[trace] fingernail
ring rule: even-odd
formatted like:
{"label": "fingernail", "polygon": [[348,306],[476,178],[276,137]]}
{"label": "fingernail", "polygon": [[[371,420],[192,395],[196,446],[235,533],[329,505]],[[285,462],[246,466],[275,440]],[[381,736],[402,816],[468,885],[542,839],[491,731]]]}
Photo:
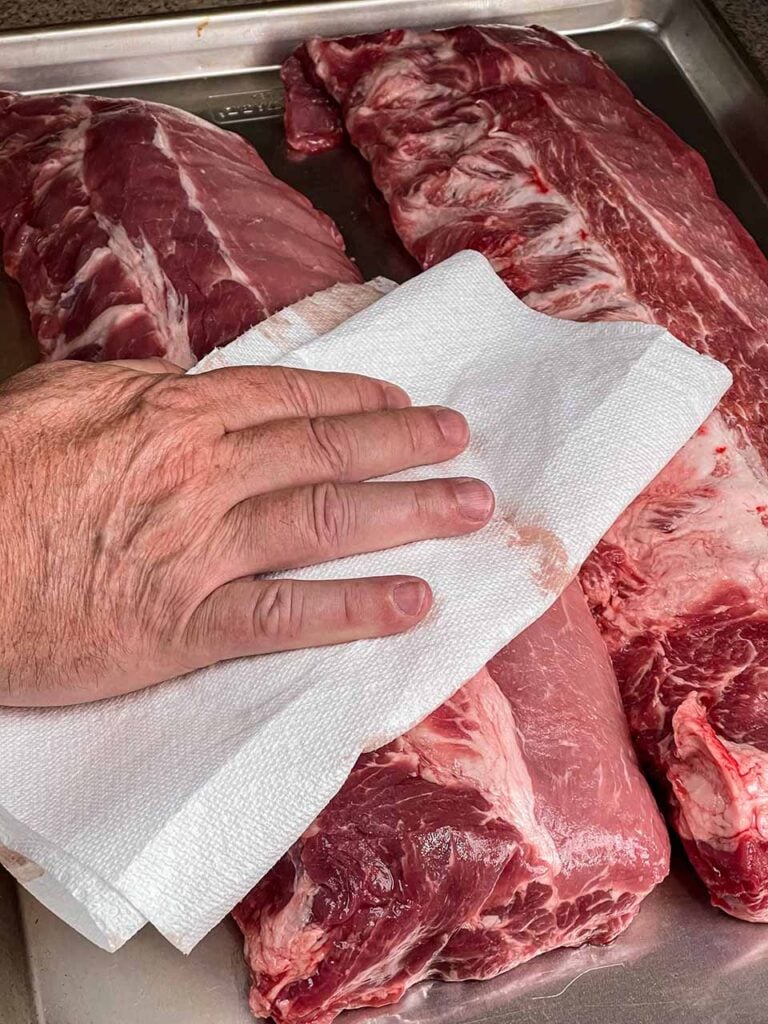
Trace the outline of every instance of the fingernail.
{"label": "fingernail", "polygon": [[384,384],[385,394],[387,401],[387,408],[391,410],[396,410],[410,407],[411,401],[406,392],[394,385],[385,382],[381,382]]}
{"label": "fingernail", "polygon": [[473,479],[458,480],[454,486],[456,499],[461,513],[468,520],[475,522],[484,522],[488,520],[494,507],[494,495],[490,488],[481,481]]}
{"label": "fingernail", "polygon": [[435,413],[438,426],[446,443],[453,447],[464,446],[468,439],[468,428],[464,417],[451,409],[443,408],[438,408]]}
{"label": "fingernail", "polygon": [[427,589],[422,582],[413,580],[401,583],[394,587],[392,595],[394,603],[405,615],[416,616],[424,605]]}

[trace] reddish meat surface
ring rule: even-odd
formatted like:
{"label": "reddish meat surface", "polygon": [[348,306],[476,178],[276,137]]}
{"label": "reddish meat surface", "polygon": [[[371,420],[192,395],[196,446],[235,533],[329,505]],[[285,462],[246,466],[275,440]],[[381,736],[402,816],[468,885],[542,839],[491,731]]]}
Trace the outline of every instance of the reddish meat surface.
{"label": "reddish meat surface", "polygon": [[[600,59],[548,31],[534,28],[456,29],[441,32],[392,31],[369,37],[309,42],[302,54],[333,99],[351,140],[367,158],[405,245],[426,267],[467,246],[485,253],[509,286],[537,310],[572,319],[638,319],[660,323],[693,347],[728,364],[735,384],[707,424],[612,529],[582,572],[582,583],[613,657],[633,736],[645,763],[667,791],[671,818],[716,905],[748,920],[768,921],[768,534],[768,415],[765,380],[768,363],[768,264],[757,246],[717,197],[704,161],[640,104]],[[302,103],[288,79],[289,105]],[[306,126],[295,144],[305,146]]]}
{"label": "reddish meat surface", "polygon": [[242,139],[178,109],[134,99],[106,99],[72,94],[34,97],[0,93],[0,222],[5,270],[21,284],[43,358],[107,359],[164,356],[185,367],[265,317],[307,295],[338,282],[360,280],[333,223],[302,196],[272,176],[256,152]]}
{"label": "reddish meat surface", "polygon": [[663,823],[635,761],[610,662],[578,584],[572,584],[561,601],[463,687],[455,697],[402,738],[360,759],[343,789],[287,855],[235,911],[254,978],[250,1004],[257,1015],[271,1015],[282,1024],[326,1024],[346,1007],[385,1004],[397,1000],[409,986],[429,976],[455,980],[491,977],[542,952],[560,946],[608,942],[632,920],[642,899],[668,871],[668,842]]}

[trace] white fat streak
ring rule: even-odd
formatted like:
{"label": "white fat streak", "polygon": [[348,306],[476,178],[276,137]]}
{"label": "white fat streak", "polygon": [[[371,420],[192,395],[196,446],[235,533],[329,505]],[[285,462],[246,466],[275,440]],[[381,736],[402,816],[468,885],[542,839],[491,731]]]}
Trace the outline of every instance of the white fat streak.
{"label": "white fat streak", "polygon": [[321,926],[310,923],[314,898],[319,888],[302,869],[289,901],[281,910],[274,914],[262,914],[258,931],[248,934],[250,965],[255,972],[278,977],[278,981],[266,996],[269,1002],[275,1002],[284,988],[296,982],[310,977],[324,956],[327,933]]}
{"label": "white fat streak", "polygon": [[[93,113],[86,97],[76,97],[71,104],[72,115],[76,120],[72,127],[60,133],[61,143],[56,156],[42,164],[33,185],[38,194],[45,194],[62,170],[77,163],[79,176],[89,203],[90,212],[107,237],[106,246],[95,249],[79,269],[63,296],[41,296],[35,303],[35,310],[47,316],[77,290],[111,253],[135,276],[145,298],[145,310],[156,322],[165,344],[167,357],[180,365],[187,366],[190,358],[187,324],[187,302],[181,298],[163,273],[153,249],[144,239],[140,250],[130,240],[123,226],[106,218],[93,207],[83,174],[83,161],[86,135],[92,125]],[[66,341],[62,332],[54,342],[52,353],[56,358],[64,358],[77,349],[91,344],[102,345],[105,335],[123,319],[133,317],[143,306],[130,303],[121,303],[101,312],[78,337]]]}
{"label": "white fat streak", "polygon": [[[87,197],[83,174],[83,156],[85,148],[85,137],[91,123],[91,112],[84,103],[73,103],[72,107],[78,119],[74,125],[60,133],[60,143],[54,153],[37,168],[32,184],[32,193],[38,205],[44,204],[47,194],[63,172],[70,169],[75,170]],[[32,304],[35,310],[48,315],[60,305],[60,295],[55,291],[35,298]],[[83,213],[85,206],[79,206],[68,209],[58,226],[58,231],[63,231],[72,220],[77,220]],[[34,245],[39,237],[36,233],[28,236]],[[57,118],[51,117],[47,121],[53,121]]]}
{"label": "white fat streak", "polygon": [[160,122],[157,119],[153,143],[175,164],[180,183],[190,205],[201,217],[208,231],[217,241],[220,256],[226,266],[232,280],[236,281],[252,293],[260,304],[267,310],[268,306],[266,297],[259,290],[249,276],[239,265],[223,238],[216,224],[207,214],[204,205],[200,202],[197,190],[187,173],[179,162],[177,157]]}
{"label": "white fat streak", "polygon": [[[358,112],[366,115],[378,109],[378,91],[384,90],[384,107],[398,106],[394,101],[400,99],[404,108],[411,107],[415,77],[421,78],[419,94],[420,98],[436,99],[440,97],[462,98],[473,85],[469,71],[471,67],[470,57],[458,63],[454,61],[455,53],[453,42],[441,33],[432,33],[425,36],[412,30],[407,30],[402,45],[389,53],[386,60],[376,63],[364,76],[364,91],[368,102],[358,105]],[[419,53],[426,39],[433,44],[430,53],[430,66],[435,64],[449,66],[460,73],[468,68],[461,80],[463,84],[453,87],[441,82],[429,82],[424,78],[422,64],[414,55],[414,49]],[[493,48],[502,51],[504,62],[515,68],[515,75],[521,82],[535,83],[535,78],[528,63],[518,56],[511,54],[503,44],[489,37],[486,32],[479,32]],[[327,72],[327,62],[315,57],[315,62],[326,67],[326,77],[331,83],[327,88],[339,101],[338,89],[335,94],[332,89],[332,77]]]}
{"label": "white fat streak", "polygon": [[[453,166],[458,174],[466,177],[471,192],[478,192],[473,211],[482,210],[483,180],[487,181],[492,203],[485,212],[489,218],[532,205],[555,207],[561,216],[549,227],[518,247],[511,262],[524,266],[527,260],[578,255],[585,265],[579,281],[565,283],[546,292],[530,292],[525,300],[529,306],[545,313],[570,319],[582,319],[603,308],[612,308],[622,319],[652,321],[651,313],[632,296],[624,270],[611,251],[595,238],[578,203],[560,193],[548,180],[546,194],[539,189],[530,172],[538,168],[538,160],[529,143],[514,134],[496,127],[477,136],[476,129],[484,125],[486,118],[478,111],[474,124],[466,122],[456,129],[467,138],[464,151]],[[405,202],[402,212],[415,228],[414,241],[444,225],[461,222],[467,213],[464,207],[445,204],[429,207],[430,217],[424,217],[425,201],[418,190],[411,200],[412,208]],[[498,179],[498,164],[485,150],[500,145],[508,149],[522,169]],[[523,61],[517,72],[524,80],[534,82],[534,75]],[[502,257],[491,261],[499,272],[507,266]],[[459,179],[455,181],[456,192],[461,192]],[[480,96],[477,107],[486,106]]]}
{"label": "white fat streak", "polygon": [[181,366],[188,366],[190,359],[190,347],[188,333],[188,303],[186,297],[179,295],[161,266],[154,248],[142,235],[139,247],[133,242],[122,224],[114,222],[94,210],[96,221],[108,237],[107,247],[117,260],[130,271],[139,285],[147,313],[154,321],[165,346],[165,357]]}
{"label": "white fat streak", "polygon": [[[765,503],[766,472],[754,447],[744,444],[741,432],[730,428],[716,410],[708,419],[705,433],[696,433],[657,479],[635,500],[606,535],[606,541],[623,549],[631,564],[638,567],[646,585],[628,593],[606,611],[624,643],[654,627],[652,623],[676,618],[691,608],[710,606],[722,585],[724,564],[729,584],[760,595],[768,590],[768,568],[765,563],[765,529],[757,508]],[[682,499],[688,507],[675,530],[668,534],[654,526],[659,506]],[[718,475],[716,449],[722,447],[727,454],[728,474]],[[718,686],[728,685],[728,669],[717,670]],[[656,710],[660,721],[664,710],[662,701]]]}
{"label": "white fat streak", "polygon": [[[526,296],[525,303],[539,311],[570,319],[580,319],[603,307],[609,307],[620,310],[624,319],[651,321],[650,312],[632,297],[623,268],[611,252],[595,238],[580,208],[546,181],[548,192],[543,194],[525,170],[509,175],[504,185],[499,181],[493,209],[489,214],[506,212],[535,204],[554,207],[564,216],[517,249],[513,262],[522,264],[534,257],[541,259],[577,255],[587,264],[578,282],[569,282],[546,292],[531,292]],[[488,138],[494,145],[505,144],[523,168],[537,168],[537,158],[528,143],[511,133],[493,128]],[[459,165],[470,177],[474,174],[482,175],[486,164],[489,180],[494,180],[491,173],[496,165],[482,152],[487,142],[484,137],[475,148],[460,158]],[[462,219],[463,213],[447,206],[443,219],[445,223]],[[428,230],[434,230],[436,220],[430,217]],[[504,270],[504,263],[499,260],[496,270]]]}
{"label": "white fat streak", "polygon": [[[489,46],[500,51],[503,55],[505,62],[514,68],[514,81],[530,85],[537,84],[539,80],[532,70],[531,65],[518,54],[512,53],[506,40],[495,39],[487,30],[478,29],[479,33]],[[517,31],[535,38],[540,42],[538,35],[528,27],[516,26]]]}
{"label": "white fat streak", "polygon": [[[96,272],[100,263],[110,256],[109,247],[103,246],[92,250],[85,262],[80,266],[65,291],[59,294],[55,291],[35,297],[30,303],[36,313],[47,316],[60,309],[77,290],[80,284]],[[76,212],[81,213],[83,208],[78,207]],[[70,214],[66,214],[64,220],[65,222]],[[65,309],[64,318],[68,314]]]}
{"label": "white fat streak", "polygon": [[112,255],[108,246],[104,246],[93,249],[83,264],[79,267],[75,275],[71,280],[68,288],[53,300],[45,301],[49,310],[66,305],[67,300],[76,293],[82,283],[98,272],[99,266]]}
{"label": "white fat streak", "polygon": [[[433,44],[431,51],[435,63],[450,63],[454,51],[453,44],[443,35],[437,32],[424,35],[413,30],[406,30],[402,42],[396,50],[390,50],[385,60],[376,63],[366,73],[361,81],[366,96],[370,103],[370,109],[377,109],[377,91],[382,87],[385,92],[385,106],[392,106],[394,97],[404,98],[404,106],[409,107],[412,101],[414,77],[422,78],[419,96],[432,98],[459,95],[471,84],[465,78],[464,89],[454,89],[443,83],[424,81],[422,64],[416,56],[423,48],[425,37]],[[333,76],[328,75],[328,80],[333,82]],[[342,97],[337,94],[335,98],[340,101]]]}
{"label": "white fat streak", "polygon": [[[677,240],[666,228],[664,222],[657,214],[653,207],[644,201],[641,194],[626,187],[626,181],[612,171],[601,155],[597,153],[603,171],[618,187],[626,199],[648,222],[652,226],[655,233],[673,250],[684,256],[690,263],[701,279],[739,321],[752,329],[753,324],[723,288],[701,259]],[[553,113],[573,131],[579,132],[580,126],[567,116],[556,103],[548,91],[544,90],[541,95]],[[583,133],[581,139],[583,144],[593,149]]]}
{"label": "white fat streak", "polygon": [[748,743],[736,743],[719,736],[709,723],[703,703],[697,693],[690,693],[675,712],[673,723],[675,760],[670,764],[669,777],[680,808],[682,836],[726,850],[736,849],[748,834],[756,834],[761,840],[768,840],[768,753]]}
{"label": "white fat streak", "polygon": [[622,318],[651,322],[650,312],[630,296],[626,279],[622,269],[611,253],[590,235],[588,242],[581,237],[581,231],[587,231],[585,219],[580,211],[558,194],[562,207],[568,211],[563,220],[537,236],[520,248],[524,259],[577,255],[584,260],[585,267],[578,280],[545,292],[529,292],[524,299],[527,305],[541,312],[568,319],[578,320],[606,306],[621,312]]}
{"label": "white fat streak", "polygon": [[477,727],[463,740],[454,737],[444,738],[438,729],[432,730],[428,718],[403,738],[404,749],[412,749],[419,756],[421,777],[448,788],[472,786],[484,797],[494,815],[518,829],[543,863],[551,866],[554,874],[560,872],[561,864],[555,843],[550,833],[539,821],[536,812],[534,791],[512,707],[488,671],[484,669],[465,685],[459,695],[471,701],[473,715],[477,715]]}
{"label": "white fat streak", "polygon": [[[104,339],[122,320],[131,318],[137,314],[146,311],[144,303],[130,304],[126,303],[108,307],[89,323],[88,327],[76,337],[67,341],[60,335],[54,343],[50,351],[51,359],[66,359],[77,349],[93,344],[99,347],[103,345]],[[187,354],[187,363],[189,358]]]}
{"label": "white fat streak", "polygon": [[[348,988],[349,993],[359,996],[369,991],[378,993],[387,988],[398,975],[419,942],[417,935],[421,935],[420,929],[415,933],[409,933],[383,957],[371,961],[368,969],[354,976],[354,981]],[[418,973],[408,974],[407,988],[409,988],[428,977],[431,969],[432,959]],[[389,979],[382,985],[382,978]],[[437,955],[438,950],[434,951],[433,958]],[[451,937],[446,935],[445,941]]]}
{"label": "white fat streak", "polygon": [[[470,787],[477,790],[490,806],[489,817],[494,816],[516,828],[531,848],[534,862],[531,866],[539,882],[545,879],[552,885],[551,905],[555,905],[555,878],[563,867],[552,835],[538,820],[532,781],[528,772],[512,707],[487,671],[483,670],[465,685],[454,700],[467,696],[477,725],[465,739],[443,736],[438,727],[433,730],[428,719],[401,738],[397,749],[386,756],[394,762],[411,755],[417,759],[420,777],[448,789]],[[407,935],[381,959],[355,978],[353,991],[358,994],[369,988],[380,991],[382,975],[394,977],[419,940],[419,932]],[[474,919],[465,921],[463,927],[487,930],[495,927],[515,948],[518,961],[528,959],[538,951],[530,944],[515,942],[506,933],[506,921],[481,912]],[[409,977],[409,986],[430,975],[431,961],[418,974]],[[560,944],[555,936],[551,945]]]}
{"label": "white fat streak", "polygon": [[[570,282],[550,292],[528,293],[526,303],[540,311],[571,319],[580,319],[601,308],[608,307],[622,312],[622,318],[650,322],[654,319],[649,310],[632,297],[623,269],[610,251],[590,237],[588,247],[581,238],[578,231],[587,229],[587,224],[577,205],[552,190],[545,201],[568,207],[572,211],[570,239],[564,234],[564,224],[555,225],[540,235],[531,246],[524,246],[519,250],[521,257],[535,254],[542,256],[581,251],[589,261],[599,263],[587,271],[578,286]],[[634,207],[642,213],[666,244],[686,257],[705,283],[743,323],[749,325],[749,321],[701,260],[672,236],[654,210],[638,194],[621,189]],[[518,55],[511,55],[503,42],[480,30],[488,45],[499,50],[514,69],[514,79],[525,84],[541,84],[530,64]],[[523,141],[507,133],[492,130],[492,136],[498,138],[503,135],[523,165],[536,166],[536,159]],[[533,186],[525,187],[514,181],[520,176],[512,175],[508,187],[519,192],[518,203],[506,201],[505,208],[530,202],[541,202],[545,199]],[[558,106],[548,91],[543,89],[542,94],[552,112],[573,130],[579,129]],[[621,180],[603,163],[603,170],[619,185]]]}
{"label": "white fat streak", "polygon": [[[624,270],[612,253],[595,238],[583,213],[576,203],[567,198],[545,179],[548,193],[540,193],[533,182],[523,188],[515,187],[519,195],[516,205],[539,203],[553,206],[566,213],[564,218],[519,247],[518,256],[522,264],[533,257],[546,258],[578,255],[590,266],[578,283],[570,282],[544,293],[529,293],[525,300],[528,305],[542,312],[557,308],[557,315],[578,319],[603,306],[626,309],[628,319],[649,319],[649,315],[631,296]],[[524,167],[538,168],[537,157],[528,143],[513,134],[493,128],[492,137],[495,141],[503,139]],[[597,297],[597,303],[588,301]]]}

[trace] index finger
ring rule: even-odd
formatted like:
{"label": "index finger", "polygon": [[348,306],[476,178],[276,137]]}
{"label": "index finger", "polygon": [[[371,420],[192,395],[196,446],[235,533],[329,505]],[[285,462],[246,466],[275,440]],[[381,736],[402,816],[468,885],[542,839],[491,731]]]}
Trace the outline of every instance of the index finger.
{"label": "index finger", "polygon": [[200,408],[215,414],[226,434],[276,420],[323,416],[333,416],[407,408],[411,401],[402,389],[388,382],[356,374],[296,369],[278,366],[241,366],[220,368],[187,378],[191,388],[196,390]]}

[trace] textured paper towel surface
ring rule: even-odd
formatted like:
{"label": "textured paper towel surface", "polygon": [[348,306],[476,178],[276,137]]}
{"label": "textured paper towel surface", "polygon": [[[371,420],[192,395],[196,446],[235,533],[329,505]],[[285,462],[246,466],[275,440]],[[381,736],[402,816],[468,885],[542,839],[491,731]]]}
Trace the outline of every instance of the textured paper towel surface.
{"label": "textured paper towel surface", "polygon": [[[480,476],[497,491],[497,512],[487,529],[471,537],[425,542],[290,573],[302,579],[409,573],[425,576],[433,586],[436,606],[422,626],[404,636],[227,663],[134,695],[87,707],[0,713],[0,843],[29,857],[27,886],[56,912],[106,948],[116,948],[149,919],[179,948],[189,950],[271,866],[341,786],[356,756],[404,732],[438,705],[553,602],[606,529],[706,418],[731,381],[726,368],[687,349],[659,327],[626,323],[576,324],[535,314],[511,294],[478,253],[462,253],[380,299],[319,339],[312,340],[339,318],[339,291],[322,304],[283,313],[202,362],[195,373],[225,364],[268,362],[324,370],[345,369],[391,380],[407,389],[416,404],[446,404],[464,411],[473,429],[469,450],[451,465],[399,474],[400,479],[445,475]],[[371,301],[370,287],[359,295],[358,309]]]}

